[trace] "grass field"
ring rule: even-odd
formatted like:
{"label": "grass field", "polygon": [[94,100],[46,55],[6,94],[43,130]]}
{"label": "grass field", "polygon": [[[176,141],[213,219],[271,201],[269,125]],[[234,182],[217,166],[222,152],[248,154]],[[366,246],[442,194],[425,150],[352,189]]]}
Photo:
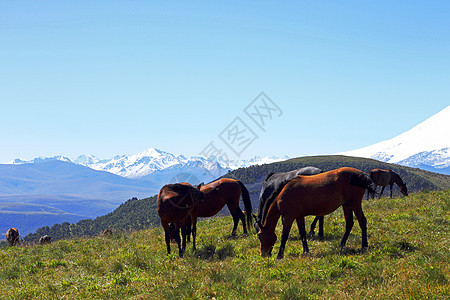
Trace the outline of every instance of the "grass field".
{"label": "grass field", "polygon": [[244,298],[259,299],[277,298],[282,299],[360,299],[365,298],[388,299],[450,299],[449,277],[450,239],[449,235],[450,213],[450,190],[445,191],[419,193],[401,198],[364,201],[363,206],[368,222],[369,251],[358,253],[361,243],[361,234],[357,221],[344,251],[340,252],[338,245],[345,229],[342,209],[325,218],[325,238],[322,242],[315,238],[309,239],[310,254],[303,255],[296,225],[286,246],[285,258],[280,261],[275,259],[279,244],[281,224],[278,229],[278,240],[272,258],[261,258],[259,252],[259,242],[255,234],[243,236],[241,225],[236,238],[230,237],[232,225],[231,217],[221,217],[201,220],[198,227],[198,250],[193,254],[190,243],[185,258],[178,258],[176,251],[167,256],[162,227],[126,233],[118,233],[105,237],[83,238],[56,242],[49,245],[0,248],[0,297],[15,299],[37,298],[46,299],[64,298],[75,299],[83,298],[186,299],[240,299]]}

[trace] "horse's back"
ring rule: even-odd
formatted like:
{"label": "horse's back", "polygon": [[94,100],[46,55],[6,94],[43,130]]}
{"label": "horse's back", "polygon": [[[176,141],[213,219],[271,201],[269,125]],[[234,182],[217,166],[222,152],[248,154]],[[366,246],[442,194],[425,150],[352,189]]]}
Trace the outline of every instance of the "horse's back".
{"label": "horse's back", "polygon": [[391,170],[387,169],[372,169],[370,172],[370,177],[375,184],[381,186],[386,186],[390,184],[391,178]]}
{"label": "horse's back", "polygon": [[227,178],[223,178],[202,186],[201,186],[200,190],[204,193],[205,199],[196,206],[195,212],[198,217],[209,217],[214,215],[218,213],[226,204],[232,205],[238,205],[241,192],[241,186],[238,181],[233,179]]}
{"label": "horse's back", "polygon": [[322,172],[322,170],[315,167],[310,166],[286,172],[274,173],[267,177],[263,184],[263,186],[261,190],[259,199],[260,201],[258,213],[258,219],[263,220],[268,209],[271,204],[276,197],[287,183],[294,178],[299,175],[305,175],[305,176],[317,174]]}
{"label": "horse's back", "polygon": [[363,172],[357,169],[348,167],[345,167],[314,175],[308,176],[298,176],[287,183],[277,198],[281,210],[290,210],[299,210],[295,207],[301,207],[302,211],[301,214],[308,215],[324,215],[332,212],[338,207],[351,201],[361,201],[365,188],[353,182],[354,178],[359,178],[359,176],[368,176]]}

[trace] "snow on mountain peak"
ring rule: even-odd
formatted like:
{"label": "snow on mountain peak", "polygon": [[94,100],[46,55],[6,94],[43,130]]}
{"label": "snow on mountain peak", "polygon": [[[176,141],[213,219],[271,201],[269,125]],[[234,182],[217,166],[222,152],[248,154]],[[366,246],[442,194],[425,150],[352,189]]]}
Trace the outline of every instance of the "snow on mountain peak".
{"label": "snow on mountain peak", "polygon": [[[439,163],[436,162],[436,167],[448,164],[441,161],[445,159],[450,148],[450,106],[447,106],[446,108],[405,132],[388,140],[355,150],[339,153],[337,154],[352,156],[371,158],[391,163],[403,163],[408,162],[409,166],[413,160],[418,164],[410,166],[419,166],[418,159],[421,158],[426,161],[427,165],[434,166],[431,156],[436,160],[438,159]],[[429,158],[425,159],[425,155],[431,155]]]}

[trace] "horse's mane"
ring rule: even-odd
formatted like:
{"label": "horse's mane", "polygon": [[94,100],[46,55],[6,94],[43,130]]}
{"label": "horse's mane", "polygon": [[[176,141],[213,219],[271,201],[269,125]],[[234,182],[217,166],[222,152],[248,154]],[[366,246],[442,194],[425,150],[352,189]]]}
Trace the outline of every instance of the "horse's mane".
{"label": "horse's mane", "polygon": [[167,188],[167,189],[177,193],[180,193],[187,192],[193,189],[196,190],[196,188],[192,187],[193,186],[177,183],[173,183],[175,184],[168,184],[164,186]]}
{"label": "horse's mane", "polygon": [[403,186],[404,184],[403,180],[401,178],[398,174],[391,170],[390,169],[391,175],[392,176],[393,176],[398,183]]}
{"label": "horse's mane", "polygon": [[264,180],[265,181],[267,181],[271,176],[275,174],[276,173],[272,172],[268,174]]}

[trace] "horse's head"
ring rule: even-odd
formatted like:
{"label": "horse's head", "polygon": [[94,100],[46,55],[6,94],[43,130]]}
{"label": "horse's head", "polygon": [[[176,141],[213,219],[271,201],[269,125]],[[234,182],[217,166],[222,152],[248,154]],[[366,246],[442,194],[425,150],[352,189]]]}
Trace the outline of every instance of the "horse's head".
{"label": "horse's head", "polygon": [[407,188],[405,184],[403,184],[400,188],[401,193],[405,196],[408,196],[408,193]]}
{"label": "horse's head", "polygon": [[258,238],[260,241],[260,252],[262,257],[270,256],[274,245],[277,239],[277,237],[275,233],[274,232],[270,232],[263,227],[261,225],[260,228],[258,232]]}
{"label": "horse's head", "polygon": [[205,198],[205,194],[195,187],[193,187],[189,189],[189,193],[192,200],[194,204],[198,202],[203,200]]}

